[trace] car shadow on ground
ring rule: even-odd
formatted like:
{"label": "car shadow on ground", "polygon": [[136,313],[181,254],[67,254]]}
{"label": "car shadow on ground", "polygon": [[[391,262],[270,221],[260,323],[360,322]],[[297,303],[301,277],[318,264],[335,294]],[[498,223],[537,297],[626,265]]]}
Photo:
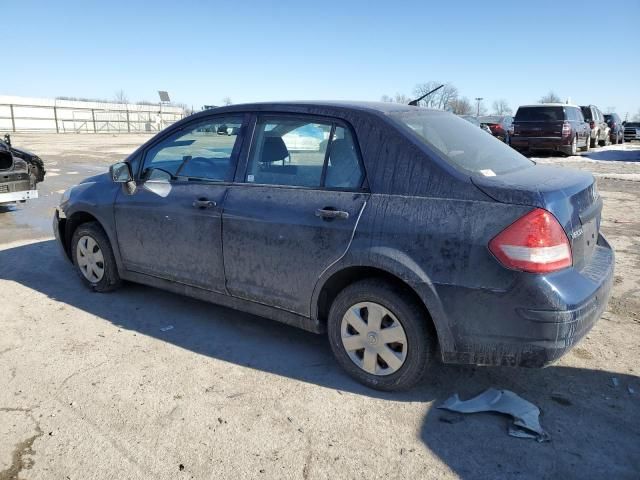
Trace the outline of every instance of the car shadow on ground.
{"label": "car shadow on ground", "polygon": [[[333,389],[396,402],[435,402],[425,416],[419,435],[425,445],[462,478],[497,478],[501,477],[538,478],[595,478],[607,475],[616,478],[637,478],[640,467],[640,381],[636,375],[623,375],[597,370],[556,366],[541,370],[449,366],[436,364],[423,383],[409,392],[383,393],[365,388],[349,378],[335,364],[325,338],[268,320],[143,286],[130,284],[111,294],[90,293],[83,285],[52,239],[0,251],[0,280],[15,282],[58,301],[87,312],[122,328],[164,341],[196,353],[258,370]],[[544,444],[507,436],[508,418],[489,414],[479,414],[455,417],[434,407],[455,392],[468,399],[490,387],[510,389],[539,406],[543,413],[541,422],[551,435],[552,441]],[[169,324],[174,329],[162,331]]]}
{"label": "car shadow on ground", "polygon": [[640,149],[626,149],[624,150],[616,149],[608,150],[593,151],[582,153],[581,156],[592,160],[605,161],[640,162]]}

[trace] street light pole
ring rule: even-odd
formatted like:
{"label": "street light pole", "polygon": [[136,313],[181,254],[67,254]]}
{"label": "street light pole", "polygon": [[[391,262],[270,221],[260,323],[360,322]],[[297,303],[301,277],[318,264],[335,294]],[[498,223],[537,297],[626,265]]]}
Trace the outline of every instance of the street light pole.
{"label": "street light pole", "polygon": [[481,97],[476,97],[475,99],[477,102],[477,117],[479,117],[480,109],[480,102],[484,99]]}

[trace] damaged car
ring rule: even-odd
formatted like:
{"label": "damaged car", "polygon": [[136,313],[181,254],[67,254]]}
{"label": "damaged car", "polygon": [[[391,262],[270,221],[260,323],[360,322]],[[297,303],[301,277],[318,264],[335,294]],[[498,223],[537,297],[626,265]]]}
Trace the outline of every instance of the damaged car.
{"label": "damaged car", "polygon": [[613,281],[614,252],[600,231],[602,202],[593,176],[586,172],[536,164],[467,121],[447,112],[391,103],[299,102],[234,105],[204,111],[183,119],[154,137],[108,172],[87,179],[65,192],[53,217],[53,228],[62,250],[86,286],[99,293],[116,289],[126,279],[262,316],[327,336],[336,359],[348,374],[369,387],[384,390],[407,389],[421,380],[437,355],[446,363],[540,367],[557,360],[589,332],[607,305]]}
{"label": "damaged car", "polygon": [[43,160],[36,155],[30,152],[12,146],[10,137],[8,134],[4,136],[4,140],[0,140],[0,205],[18,202],[25,202],[26,200],[38,198],[37,184],[43,181],[46,173]]}

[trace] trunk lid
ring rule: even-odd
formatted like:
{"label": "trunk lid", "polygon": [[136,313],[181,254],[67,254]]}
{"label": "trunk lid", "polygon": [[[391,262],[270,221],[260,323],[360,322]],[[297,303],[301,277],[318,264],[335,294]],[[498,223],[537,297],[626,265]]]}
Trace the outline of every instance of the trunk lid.
{"label": "trunk lid", "polygon": [[581,270],[590,259],[595,249],[600,228],[602,201],[598,194],[595,179],[591,174],[581,171],[549,166],[536,165],[532,167],[492,177],[473,177],[472,181],[483,192],[499,202],[544,208],[553,214],[558,220],[567,234],[571,246],[574,267]]}

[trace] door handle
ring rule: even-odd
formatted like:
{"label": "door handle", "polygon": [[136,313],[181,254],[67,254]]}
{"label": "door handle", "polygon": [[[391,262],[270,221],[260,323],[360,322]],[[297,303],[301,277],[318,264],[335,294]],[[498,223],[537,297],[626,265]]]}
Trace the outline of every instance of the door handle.
{"label": "door handle", "polygon": [[317,209],[315,213],[316,216],[326,219],[348,219],[349,213],[345,211],[336,210],[330,207],[322,209]]}
{"label": "door handle", "polygon": [[205,198],[199,198],[192,203],[193,207],[203,209],[215,207],[217,205],[215,201],[211,201]]}

